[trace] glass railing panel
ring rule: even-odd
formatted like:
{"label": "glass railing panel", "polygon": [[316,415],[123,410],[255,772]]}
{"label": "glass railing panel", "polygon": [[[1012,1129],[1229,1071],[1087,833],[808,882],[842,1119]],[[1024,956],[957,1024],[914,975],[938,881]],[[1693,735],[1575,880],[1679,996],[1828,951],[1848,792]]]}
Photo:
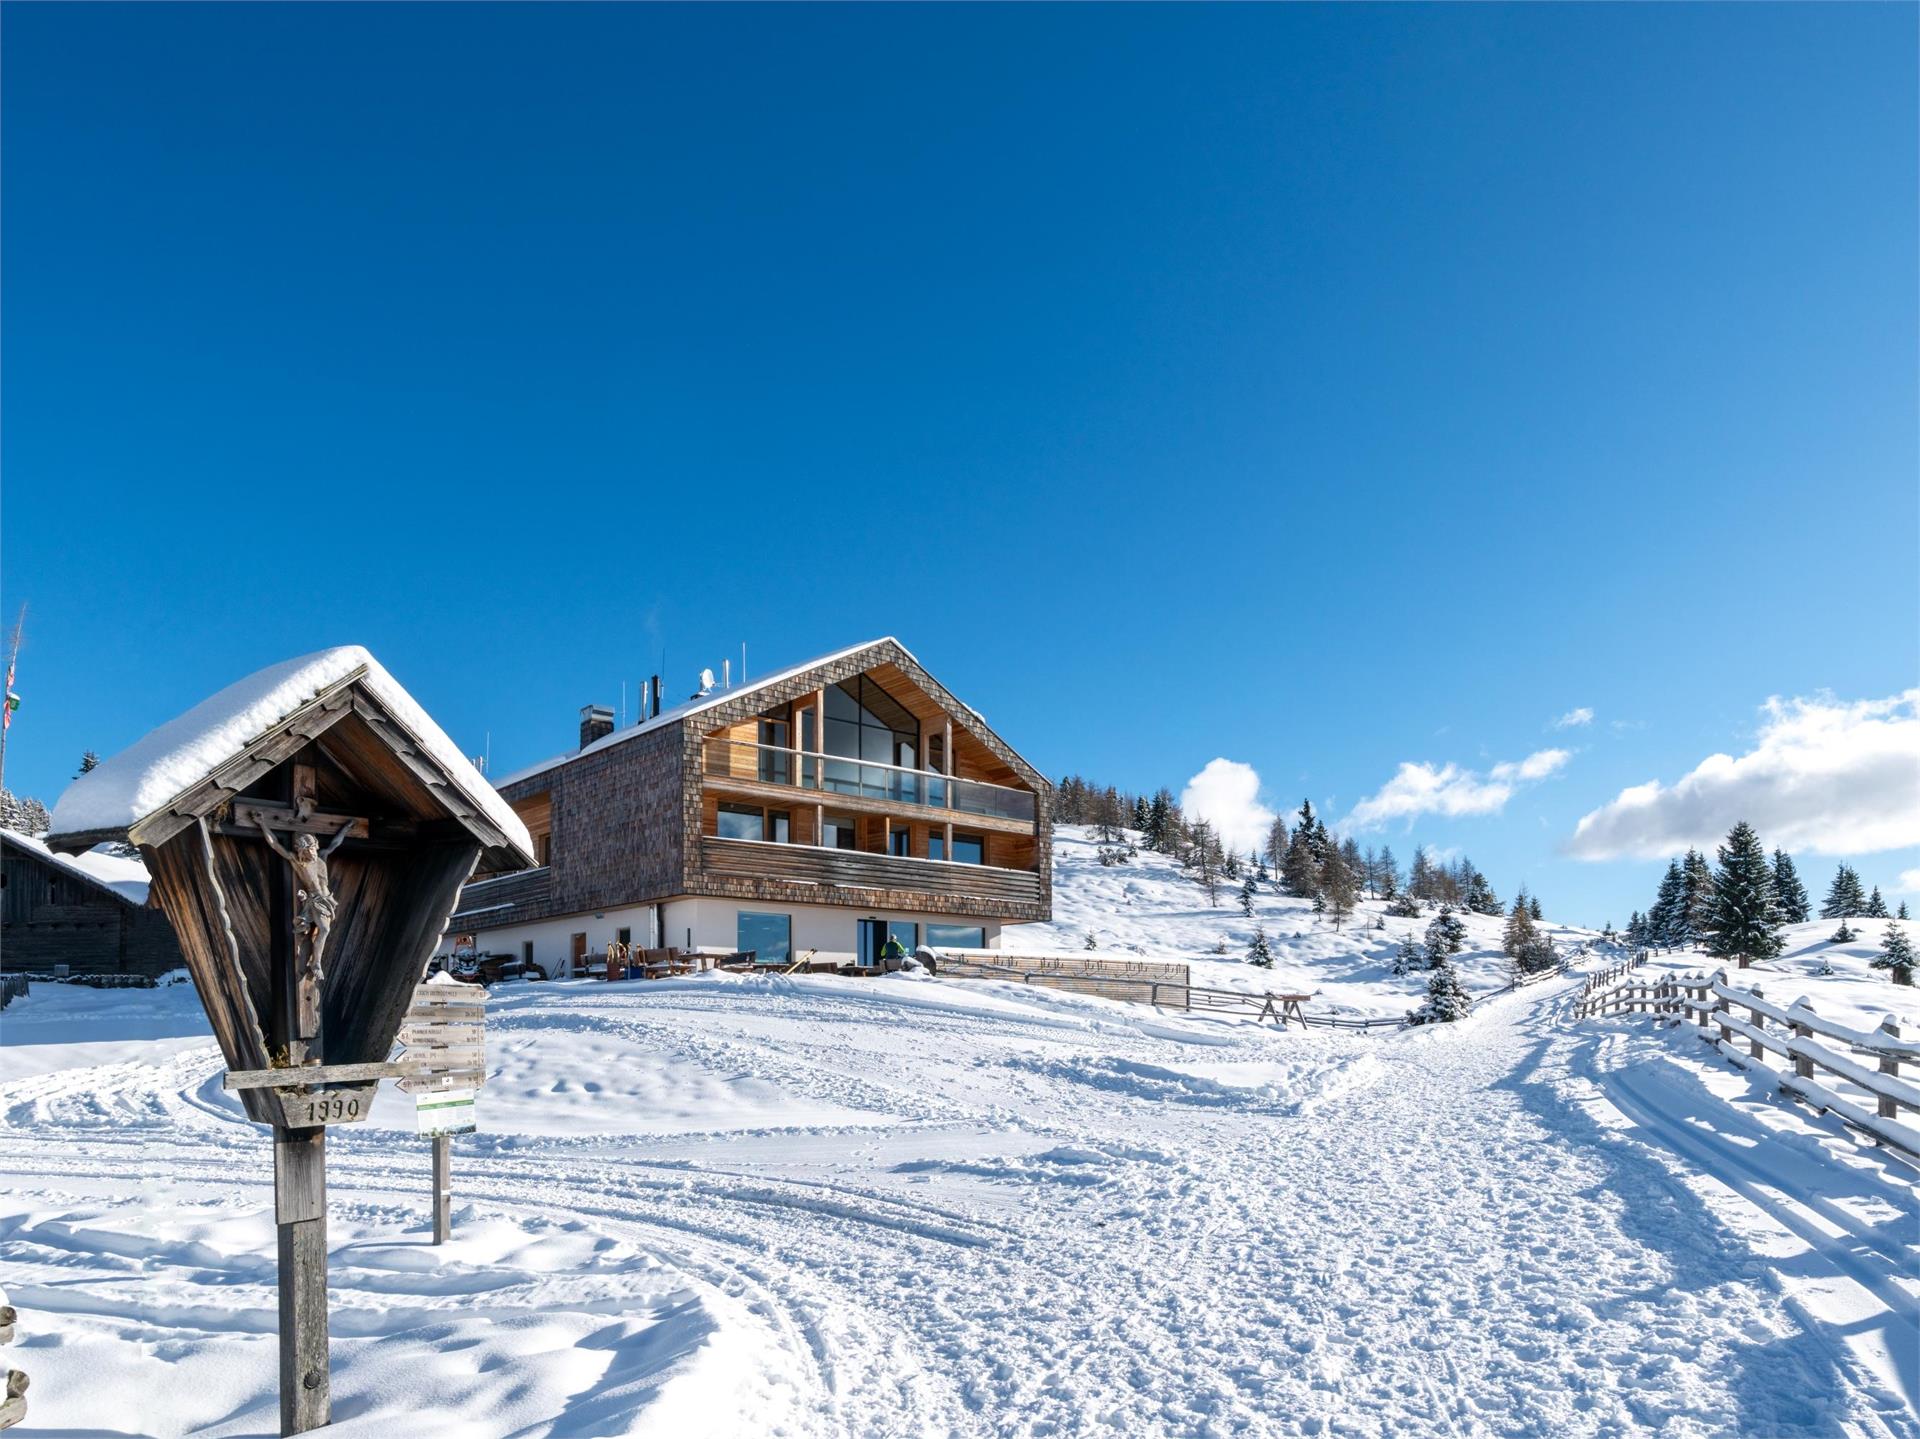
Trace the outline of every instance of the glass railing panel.
{"label": "glass railing panel", "polygon": [[806,753],[748,742],[708,741],[705,746],[705,764],[708,775],[792,786],[813,791],[872,799],[912,807],[946,808],[966,813],[1031,822],[1035,816],[1035,797],[1029,791],[840,756]]}

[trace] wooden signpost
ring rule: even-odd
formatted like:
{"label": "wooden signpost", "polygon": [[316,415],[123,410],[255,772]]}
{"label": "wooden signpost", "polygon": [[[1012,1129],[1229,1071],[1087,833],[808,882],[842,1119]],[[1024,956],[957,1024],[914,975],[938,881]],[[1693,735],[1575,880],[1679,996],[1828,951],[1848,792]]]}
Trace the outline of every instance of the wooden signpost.
{"label": "wooden signpost", "polygon": [[432,1138],[433,1170],[433,1244],[443,1244],[450,1235],[451,1191],[450,1136],[475,1131],[475,1099],[485,1077],[484,1031],[486,990],[478,986],[434,980],[417,986],[399,1036],[403,1049],[399,1087],[415,1096],[417,1129]]}
{"label": "wooden signpost", "polygon": [[[517,869],[533,862],[524,829],[452,743],[364,650],[349,647],[290,662],[223,691],[76,781],[56,808],[52,847],[70,853],[113,838],[138,844],[152,878],[151,900],[168,914],[229,1069],[224,1084],[273,1135],[275,1217],[278,1237],[281,1433],[290,1436],[330,1422],[324,1162],[327,1126],[366,1119],[382,1078],[403,1074],[388,1058],[402,1014],[475,864]],[[151,792],[173,796],[150,810],[140,797]],[[188,776],[182,752],[198,758]]]}

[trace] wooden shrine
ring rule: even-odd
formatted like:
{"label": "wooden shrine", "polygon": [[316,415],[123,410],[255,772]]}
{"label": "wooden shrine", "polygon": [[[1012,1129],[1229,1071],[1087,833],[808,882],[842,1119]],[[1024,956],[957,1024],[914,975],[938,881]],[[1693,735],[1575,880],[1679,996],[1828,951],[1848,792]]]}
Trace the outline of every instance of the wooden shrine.
{"label": "wooden shrine", "polygon": [[[309,656],[315,691],[196,771],[197,777],[162,805],[119,826],[55,833],[50,844],[74,852],[106,839],[125,838],[139,847],[152,877],[151,897],[170,920],[230,1071],[226,1080],[252,1118],[273,1127],[279,1245],[282,1433],[298,1433],[328,1423],[324,1158],[326,1126],[366,1118],[381,1078],[400,1073],[388,1060],[401,1018],[477,861],[508,868],[532,864],[525,833],[446,738],[364,650]],[[114,769],[118,755],[69,790]],[[196,718],[194,710],[144,743]],[[231,720],[212,733],[234,735]]]}

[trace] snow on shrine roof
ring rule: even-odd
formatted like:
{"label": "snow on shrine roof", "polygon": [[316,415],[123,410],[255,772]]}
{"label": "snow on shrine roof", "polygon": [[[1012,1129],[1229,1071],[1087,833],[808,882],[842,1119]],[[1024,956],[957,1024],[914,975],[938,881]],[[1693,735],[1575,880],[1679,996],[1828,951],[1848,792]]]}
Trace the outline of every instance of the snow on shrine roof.
{"label": "snow on shrine roof", "polygon": [[522,768],[494,781],[497,786],[506,786],[645,733],[679,722],[695,714],[779,683],[812,669],[885,643],[893,643],[912,659],[912,655],[891,636],[853,645],[791,665],[730,689],[719,689],[701,698],[686,701],[644,721],[616,730],[585,747],[564,753]]}
{"label": "snow on shrine roof", "polygon": [[524,825],[447,735],[363,646],[353,645],[332,648],[270,666],[223,689],[76,779],[55,803],[50,834],[123,830],[160,810],[320,694],[356,676],[465,797],[531,859],[533,846]]}
{"label": "snow on shrine roof", "polygon": [[151,877],[141,859],[113,855],[100,846],[71,856],[56,853],[38,838],[9,829],[0,831],[10,841],[32,852],[35,857],[71,873],[82,880],[109,891],[118,899],[136,906],[144,906],[148,897]]}

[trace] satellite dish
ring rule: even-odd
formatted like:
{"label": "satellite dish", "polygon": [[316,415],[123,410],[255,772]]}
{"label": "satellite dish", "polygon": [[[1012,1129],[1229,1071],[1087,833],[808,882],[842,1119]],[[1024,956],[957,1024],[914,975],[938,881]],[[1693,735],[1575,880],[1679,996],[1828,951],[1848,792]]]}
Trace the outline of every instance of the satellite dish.
{"label": "satellite dish", "polygon": [[702,698],[712,691],[716,683],[715,676],[710,668],[704,668],[700,673],[699,679],[700,687],[693,698]]}

